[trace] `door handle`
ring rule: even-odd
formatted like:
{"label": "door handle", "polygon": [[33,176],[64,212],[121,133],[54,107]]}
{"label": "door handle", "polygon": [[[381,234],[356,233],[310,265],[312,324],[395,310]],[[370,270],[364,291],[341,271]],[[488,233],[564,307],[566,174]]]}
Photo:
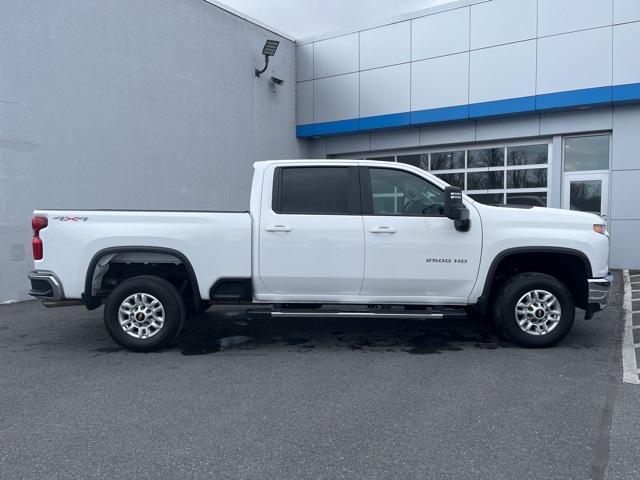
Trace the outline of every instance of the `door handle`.
{"label": "door handle", "polygon": [[370,230],[371,233],[382,233],[391,234],[396,233],[396,229],[388,226],[379,226],[377,227],[371,227]]}
{"label": "door handle", "polygon": [[268,232],[289,232],[292,230],[291,227],[284,225],[274,225],[264,228]]}

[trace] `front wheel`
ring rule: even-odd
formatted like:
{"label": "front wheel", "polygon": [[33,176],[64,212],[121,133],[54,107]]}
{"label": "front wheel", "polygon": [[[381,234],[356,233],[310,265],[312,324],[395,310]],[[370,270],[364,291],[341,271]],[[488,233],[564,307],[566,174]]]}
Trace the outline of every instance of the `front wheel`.
{"label": "front wheel", "polygon": [[527,347],[546,347],[554,345],[563,339],[568,333],[573,325],[575,313],[575,305],[573,297],[565,285],[554,277],[540,273],[523,273],[512,278],[502,286],[495,300],[494,313],[494,319],[496,323],[511,340],[520,345]]}
{"label": "front wheel", "polygon": [[185,317],[185,309],[183,301],[178,292],[172,284],[159,277],[145,275],[130,278],[124,281],[113,290],[106,301],[104,312],[104,321],[106,329],[113,340],[124,348],[134,351],[145,352],[156,350],[161,348],[169,343],[177,337],[182,329]]}

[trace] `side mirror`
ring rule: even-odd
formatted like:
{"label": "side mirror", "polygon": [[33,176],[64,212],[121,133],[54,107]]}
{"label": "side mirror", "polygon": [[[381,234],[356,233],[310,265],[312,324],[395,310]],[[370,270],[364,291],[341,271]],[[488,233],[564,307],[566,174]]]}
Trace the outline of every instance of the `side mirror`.
{"label": "side mirror", "polygon": [[469,230],[470,228],[469,210],[464,206],[462,198],[462,192],[459,187],[447,186],[444,192],[444,215],[450,219],[454,220],[454,225],[457,231],[465,232]]}

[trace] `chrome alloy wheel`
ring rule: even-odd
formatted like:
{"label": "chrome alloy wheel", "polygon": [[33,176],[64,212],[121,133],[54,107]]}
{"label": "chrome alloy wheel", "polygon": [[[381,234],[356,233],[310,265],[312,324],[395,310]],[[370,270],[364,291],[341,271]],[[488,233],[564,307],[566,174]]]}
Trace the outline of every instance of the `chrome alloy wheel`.
{"label": "chrome alloy wheel", "polygon": [[557,298],[549,292],[544,290],[533,290],[524,294],[518,301],[515,308],[515,318],[521,330],[528,334],[535,335],[546,335],[555,329],[559,323],[561,316],[561,305]]}
{"label": "chrome alloy wheel", "polygon": [[151,295],[146,293],[136,293],[127,297],[121,304],[118,311],[118,319],[121,327],[125,333],[135,338],[142,339],[147,339],[154,336],[162,329],[165,319],[165,314],[163,305],[158,299]]}

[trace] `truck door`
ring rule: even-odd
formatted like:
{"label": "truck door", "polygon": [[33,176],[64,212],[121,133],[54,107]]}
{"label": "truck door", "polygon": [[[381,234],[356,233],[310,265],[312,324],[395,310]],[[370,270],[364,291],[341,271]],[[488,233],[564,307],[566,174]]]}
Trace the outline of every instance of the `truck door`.
{"label": "truck door", "polygon": [[364,244],[359,187],[358,166],[333,166],[277,166],[265,172],[259,230],[259,278],[266,291],[256,293],[259,300],[268,295],[283,296],[292,301],[298,299],[309,302],[324,300],[329,301],[360,294],[364,268]]}
{"label": "truck door", "polygon": [[363,215],[365,242],[365,270],[361,296],[395,301],[441,303],[465,303],[474,285],[480,261],[482,234],[479,216],[474,207],[470,207],[471,229],[465,233],[457,231],[452,220],[444,216],[444,203],[443,190],[423,177],[399,168],[384,167],[361,167],[363,198]]}

